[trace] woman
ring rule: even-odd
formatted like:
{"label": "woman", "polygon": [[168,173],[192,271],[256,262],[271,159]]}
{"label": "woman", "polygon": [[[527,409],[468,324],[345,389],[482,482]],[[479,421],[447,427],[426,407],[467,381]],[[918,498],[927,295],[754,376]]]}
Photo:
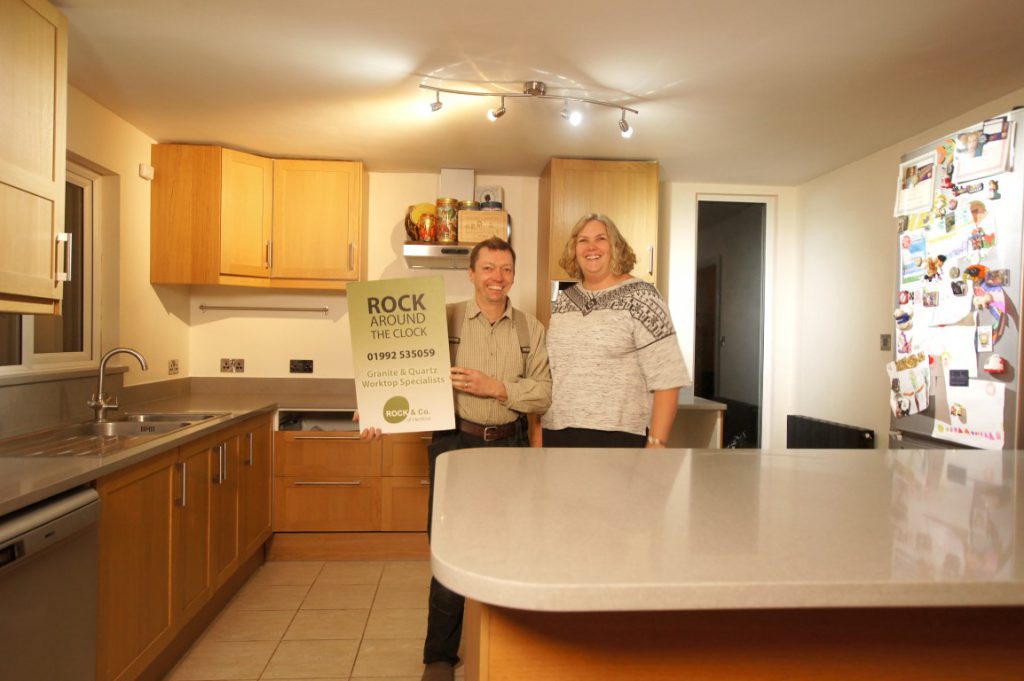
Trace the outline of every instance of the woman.
{"label": "woman", "polygon": [[679,388],[690,384],[667,306],[654,286],[630,275],[637,258],[611,219],[598,213],[583,216],[573,228],[559,264],[572,277],[582,281],[560,293],[553,306],[547,341],[553,383],[552,406],[541,420],[544,447],[665,447],[677,411]]}

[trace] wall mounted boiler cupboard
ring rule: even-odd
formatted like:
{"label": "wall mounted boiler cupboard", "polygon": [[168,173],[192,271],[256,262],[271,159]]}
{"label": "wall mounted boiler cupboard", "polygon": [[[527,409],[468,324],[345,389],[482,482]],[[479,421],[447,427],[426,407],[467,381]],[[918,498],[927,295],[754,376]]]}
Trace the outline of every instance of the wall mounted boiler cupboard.
{"label": "wall mounted boiler cupboard", "polygon": [[0,312],[39,314],[59,314],[64,278],[70,258],[69,243],[64,240],[64,209],[66,150],[67,20],[53,6],[41,0],[4,0],[0,6],[0,96],[5,100],[3,123],[0,127],[0,244]]}
{"label": "wall mounted boiler cupboard", "polygon": [[569,159],[554,158],[550,160],[541,177],[539,191],[537,317],[546,324],[550,314],[553,283],[569,277],[558,263],[571,230],[579,218],[588,213],[603,213],[613,220],[637,255],[637,262],[632,274],[654,284],[656,279],[658,220],[658,162]]}
{"label": "wall mounted boiler cupboard", "polygon": [[214,284],[278,288],[343,290],[347,282],[365,278],[366,175],[362,162],[272,159],[216,146],[173,144],[156,144],[151,151],[154,170],[151,209],[151,284]]}

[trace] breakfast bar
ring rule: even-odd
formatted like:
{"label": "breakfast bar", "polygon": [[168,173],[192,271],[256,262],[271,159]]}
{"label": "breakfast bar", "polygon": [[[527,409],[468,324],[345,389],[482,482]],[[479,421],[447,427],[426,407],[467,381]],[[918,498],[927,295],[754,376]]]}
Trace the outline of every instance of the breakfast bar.
{"label": "breakfast bar", "polygon": [[751,452],[696,450],[479,449],[451,452],[438,459],[431,553],[435,577],[467,599],[463,652],[467,680],[542,679],[1006,679],[1020,674],[1020,641],[1024,631],[1024,569],[1019,553],[1024,541],[1024,503],[1020,500],[1022,453],[942,450],[768,450]]}

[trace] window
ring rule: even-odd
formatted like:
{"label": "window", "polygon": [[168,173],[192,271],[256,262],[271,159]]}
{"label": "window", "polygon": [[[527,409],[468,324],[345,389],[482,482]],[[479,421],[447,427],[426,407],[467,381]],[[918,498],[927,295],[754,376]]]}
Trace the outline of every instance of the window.
{"label": "window", "polygon": [[94,308],[95,297],[93,284],[94,262],[94,184],[100,178],[94,173],[69,161],[65,189],[65,231],[71,234],[72,252],[71,281],[65,282],[60,316],[0,314],[0,373],[14,373],[36,369],[91,364],[93,357],[93,347],[97,346],[98,323],[95,319]]}

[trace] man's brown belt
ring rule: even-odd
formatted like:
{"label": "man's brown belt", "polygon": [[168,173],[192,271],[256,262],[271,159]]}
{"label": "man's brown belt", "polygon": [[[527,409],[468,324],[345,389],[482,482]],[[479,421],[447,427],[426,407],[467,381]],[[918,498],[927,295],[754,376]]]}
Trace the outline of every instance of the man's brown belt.
{"label": "man's brown belt", "polygon": [[481,438],[485,441],[491,441],[508,438],[514,436],[516,432],[516,420],[507,424],[494,426],[486,426],[470,421],[463,419],[458,419],[458,428],[462,431]]}

